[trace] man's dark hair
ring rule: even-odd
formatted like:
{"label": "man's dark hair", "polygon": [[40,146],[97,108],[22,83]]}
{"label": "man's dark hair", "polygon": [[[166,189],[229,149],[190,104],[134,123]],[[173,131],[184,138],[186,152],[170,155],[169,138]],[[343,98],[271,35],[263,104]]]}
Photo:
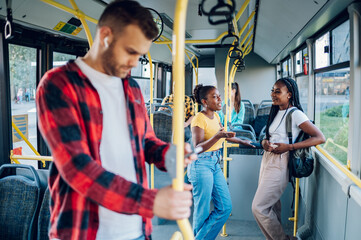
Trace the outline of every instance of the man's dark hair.
{"label": "man's dark hair", "polygon": [[138,2],[130,0],[116,0],[109,4],[105,9],[100,17],[98,23],[98,27],[107,26],[111,28],[114,34],[118,34],[122,32],[127,25],[133,24],[137,25],[148,39],[154,39],[158,34],[158,29],[149,10],[138,3]]}

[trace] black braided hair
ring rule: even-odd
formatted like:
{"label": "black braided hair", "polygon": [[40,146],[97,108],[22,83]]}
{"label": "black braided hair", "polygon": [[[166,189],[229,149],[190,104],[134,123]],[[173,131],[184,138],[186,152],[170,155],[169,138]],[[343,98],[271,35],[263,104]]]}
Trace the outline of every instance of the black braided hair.
{"label": "black braided hair", "polygon": [[[289,100],[289,104],[291,104],[298,109],[303,112],[303,109],[300,103],[298,87],[296,81],[291,78],[282,78],[276,81],[276,83],[281,82],[286,86],[288,90],[291,94],[291,98]],[[266,127],[266,138],[270,140],[269,128],[279,110],[279,106],[277,105],[272,105],[268,119]]]}
{"label": "black braided hair", "polygon": [[193,93],[195,99],[198,104],[203,105],[201,100],[203,99],[207,99],[207,95],[210,90],[215,89],[215,87],[210,85],[203,86],[203,84],[199,84],[195,86]]}

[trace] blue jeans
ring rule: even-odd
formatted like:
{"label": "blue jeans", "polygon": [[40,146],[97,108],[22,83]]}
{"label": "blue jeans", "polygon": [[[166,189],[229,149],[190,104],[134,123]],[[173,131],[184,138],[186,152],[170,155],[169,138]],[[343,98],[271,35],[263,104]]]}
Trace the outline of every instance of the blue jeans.
{"label": "blue jeans", "polygon": [[[194,211],[193,216],[193,225],[195,237],[197,240],[210,239],[214,240],[222,228],[222,227],[227,220],[232,210],[232,205],[229,190],[225,179],[219,164],[221,156],[220,150],[216,151],[202,153],[198,155],[198,159],[189,165],[187,173],[189,180],[193,186]],[[212,199],[214,205],[214,209],[210,214],[210,203]]]}

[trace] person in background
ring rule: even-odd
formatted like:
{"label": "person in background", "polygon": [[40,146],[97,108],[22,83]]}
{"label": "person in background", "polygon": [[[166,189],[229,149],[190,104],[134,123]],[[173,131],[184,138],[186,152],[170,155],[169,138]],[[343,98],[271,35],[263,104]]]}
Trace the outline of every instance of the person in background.
{"label": "person in background", "polygon": [[[325,142],[325,138],[321,131],[312,123],[304,113],[300,104],[298,87],[295,81],[290,78],[280,78],[274,85],[271,91],[272,105],[266,128],[266,136],[261,143],[265,151],[262,160],[260,170],[258,186],[252,205],[252,212],[258,224],[266,239],[273,240],[277,240],[298,239],[295,237],[286,235],[281,224],[281,204],[280,199],[289,181],[289,172],[288,167],[289,151],[293,150],[317,145]],[[285,123],[287,114],[293,107],[298,109],[292,113],[292,131],[293,141],[294,143],[301,130],[308,134],[310,138],[304,141],[291,144],[289,142]]]}
{"label": "person in background", "polygon": [[[241,96],[239,87],[238,83],[234,82],[231,86],[231,102],[230,106],[231,106],[230,110],[231,114],[231,123],[230,123],[232,130],[242,130],[242,126],[236,126],[236,124],[242,124],[244,119],[245,112],[245,108],[244,104],[241,100]],[[224,115],[223,111],[218,111],[217,113],[219,114],[221,121],[222,125],[224,125]]]}
{"label": "person in background", "polygon": [[[85,56],[69,62],[64,66],[50,70],[42,78],[37,89],[36,100],[40,131],[53,155],[53,163],[50,167],[49,186],[51,197],[49,239],[73,239],[140,240],[149,239],[152,230],[151,219],[154,215],[167,219],[175,220],[189,218],[193,195],[188,191],[175,191],[170,186],[157,190],[149,190],[148,186],[145,162],[154,163],[160,170],[170,170],[173,166],[166,156],[173,146],[158,139],[150,125],[140,87],[129,75],[131,68],[137,66],[139,57],[148,52],[153,40],[158,35],[158,29],[149,10],[134,1],[126,0],[119,0],[111,3],[106,7],[99,20],[93,45]],[[186,145],[185,153],[191,153],[190,144]],[[185,185],[185,190],[191,190],[191,185]],[[191,161],[192,157],[185,160],[186,164]]]}
{"label": "person in background", "polygon": [[[195,239],[215,239],[232,211],[232,204],[229,190],[227,184],[220,167],[221,154],[220,150],[225,139],[230,142],[237,143],[252,147],[249,141],[236,138],[234,132],[225,132],[220,122],[220,118],[216,112],[222,108],[222,101],[216,87],[212,86],[204,86],[200,84],[194,88],[194,96],[197,103],[203,106],[202,111],[196,114],[192,121],[191,125],[194,148],[201,147],[202,151],[198,156],[197,160],[188,165],[187,172],[188,178],[193,187],[192,191],[194,202],[193,225]],[[214,204],[214,209],[210,214],[210,203],[212,200]]]}
{"label": "person in background", "polygon": [[[194,110],[194,103],[191,97],[185,95],[184,106],[184,114],[185,118],[184,123],[184,128],[185,142],[190,142],[191,138],[191,132],[190,127],[189,127],[194,116],[195,111]],[[169,106],[173,109],[174,98],[174,94],[172,93],[164,98],[162,102],[162,105],[166,105],[169,104]],[[165,110],[165,108],[160,108],[160,110]]]}

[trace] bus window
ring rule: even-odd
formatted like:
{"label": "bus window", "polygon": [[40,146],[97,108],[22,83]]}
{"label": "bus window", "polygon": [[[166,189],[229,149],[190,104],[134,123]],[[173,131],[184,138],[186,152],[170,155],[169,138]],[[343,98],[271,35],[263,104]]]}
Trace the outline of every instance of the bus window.
{"label": "bus window", "polygon": [[296,59],[295,66],[295,73],[298,74],[303,72],[303,67],[302,62],[303,64],[302,57],[302,51],[299,51],[295,56],[295,61]]}
{"label": "bus window", "polygon": [[[11,103],[11,108],[12,120],[27,138],[33,146],[37,149],[37,138],[36,115],[35,101],[36,81],[36,71],[37,67],[36,54],[37,50],[34,48],[27,47],[11,44],[9,44],[9,56]],[[33,152],[21,138],[18,134],[13,132],[13,149],[21,149],[23,155],[34,155]],[[30,164],[37,168],[37,161],[19,161],[26,164]]]}
{"label": "bus window", "polygon": [[316,50],[315,59],[315,67],[316,69],[326,67],[330,65],[330,59],[329,54],[330,56],[330,51],[329,47],[330,47],[329,35],[330,35],[328,31],[327,33],[322,36],[316,40],[315,45],[315,52]]}
{"label": "bus window", "polygon": [[53,67],[56,67],[64,65],[70,60],[75,60],[76,58],[76,56],[74,55],[62,53],[56,52],[54,52],[53,55]]}
{"label": "bus window", "polygon": [[[144,100],[146,103],[149,99],[150,101],[150,64],[148,63],[144,65],[139,62],[137,67],[133,68],[131,71],[131,76],[136,80],[140,87],[144,98]],[[155,65],[153,62],[153,78],[154,78],[156,69],[155,70]],[[154,80],[154,87],[156,82],[154,79]]]}
{"label": "bus window", "polygon": [[[199,68],[198,71],[198,84],[217,86],[217,81],[216,77],[215,68],[211,67],[212,68]],[[195,82],[196,76],[195,77],[195,73],[193,70],[193,85],[192,92],[196,84]],[[222,91],[221,94],[222,95],[223,95]]]}
{"label": "bus window", "polygon": [[308,92],[309,80],[309,76],[307,75],[302,75],[298,77],[297,76],[296,81],[298,86],[299,92],[300,102],[302,107],[304,111],[304,113],[308,114]]}
{"label": "bus window", "polygon": [[347,21],[342,24],[333,30],[332,31],[332,63],[335,64],[347,61],[351,60],[350,59],[350,40],[349,21]]}
{"label": "bus window", "polygon": [[345,68],[316,74],[316,87],[315,116],[316,124],[324,134],[326,138],[326,142],[323,146],[330,154],[342,163],[346,165],[347,161],[348,136],[349,104],[350,68]]}

